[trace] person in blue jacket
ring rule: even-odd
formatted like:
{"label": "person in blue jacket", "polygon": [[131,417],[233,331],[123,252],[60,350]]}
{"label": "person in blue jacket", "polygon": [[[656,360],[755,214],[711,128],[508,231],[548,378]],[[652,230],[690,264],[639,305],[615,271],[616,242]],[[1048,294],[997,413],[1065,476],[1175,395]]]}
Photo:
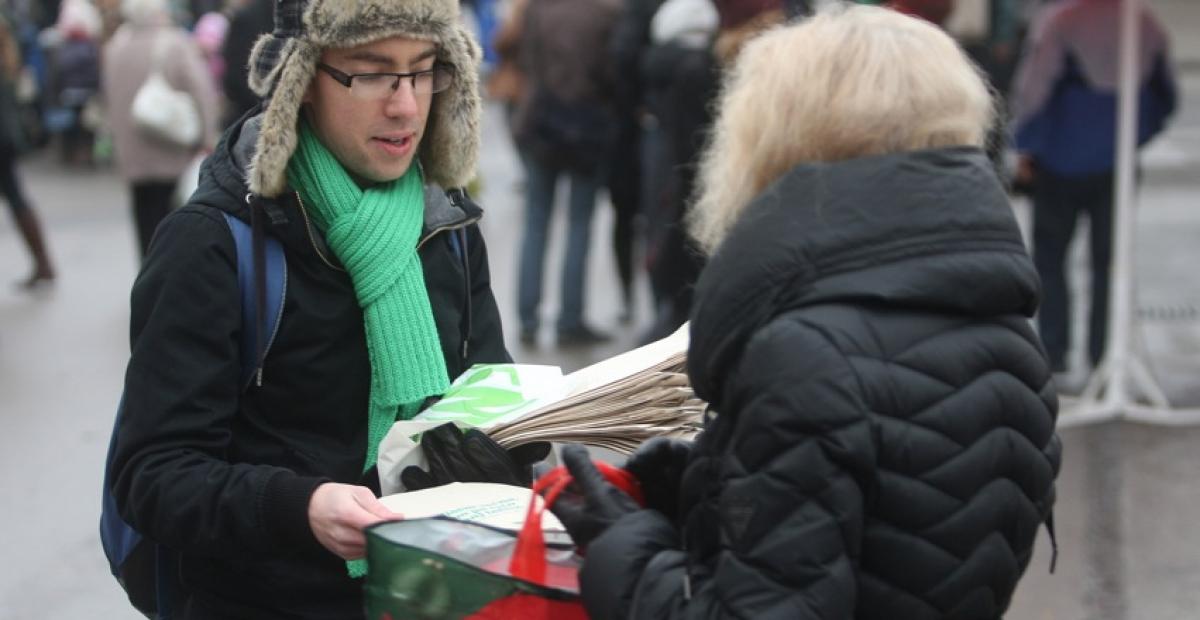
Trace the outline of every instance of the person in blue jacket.
{"label": "person in blue jacket", "polygon": [[[1046,6],[1036,18],[1015,80],[1014,119],[1016,146],[1020,154],[1016,183],[1032,188],[1034,229],[1033,254],[1044,289],[1043,305],[1038,315],[1038,328],[1055,372],[1066,372],[1071,330],[1070,294],[1065,272],[1066,255],[1080,215],[1089,219],[1092,280],[1086,356],[1094,368],[1104,353],[1108,321],[1109,281],[1113,232],[1113,198],[1118,88],[1118,35],[1121,2],[1117,0],[1065,0]],[[1150,8],[1143,3],[1139,16],[1140,42],[1137,59],[1139,108],[1137,142],[1142,146],[1162,130],[1176,106],[1176,87],[1172,73],[1166,32]]]}

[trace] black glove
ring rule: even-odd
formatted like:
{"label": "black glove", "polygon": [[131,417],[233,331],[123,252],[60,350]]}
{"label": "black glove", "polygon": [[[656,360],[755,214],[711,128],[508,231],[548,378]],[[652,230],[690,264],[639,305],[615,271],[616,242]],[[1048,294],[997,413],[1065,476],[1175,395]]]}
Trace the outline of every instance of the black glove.
{"label": "black glove", "polygon": [[428,472],[416,466],[410,466],[401,471],[400,480],[406,490],[417,490],[439,486],[453,482],[490,482],[529,487],[532,481],[531,465],[543,459],[549,454],[550,445],[544,442],[522,445],[508,452],[479,429],[470,429],[464,433],[453,423],[446,423],[422,434],[420,444],[429,464]]}
{"label": "black glove", "polygon": [[556,515],[578,547],[585,548],[597,537],[623,516],[641,509],[632,497],[607,481],[593,463],[586,449],[582,445],[573,444],[563,447],[561,453],[562,461],[574,480],[550,507],[551,512]]}
{"label": "black glove", "polygon": [[692,449],[692,443],[676,439],[657,437],[643,444],[629,458],[624,467],[637,478],[641,486],[646,506],[662,513],[670,520],[674,522],[678,513],[681,480]]}

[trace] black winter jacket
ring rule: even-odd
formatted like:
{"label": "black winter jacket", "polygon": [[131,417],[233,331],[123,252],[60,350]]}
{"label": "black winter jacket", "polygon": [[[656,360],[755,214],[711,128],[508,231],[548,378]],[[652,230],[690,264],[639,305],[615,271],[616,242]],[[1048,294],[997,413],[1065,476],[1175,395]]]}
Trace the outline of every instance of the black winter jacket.
{"label": "black winter jacket", "polygon": [[[348,274],[325,263],[314,248],[338,263],[315,227],[310,227],[293,195],[281,201],[260,201],[266,233],[281,240],[287,260],[286,298],[276,337],[262,367],[262,385],[241,393],[239,382],[240,307],[234,242],[218,208],[248,221],[249,209],[243,174],[255,142],[256,120],[232,127],[202,169],[200,185],[187,206],[169,216],[159,228],[132,292],[131,357],[126,377],[123,414],[113,466],[115,497],[122,516],[138,530],[181,553],[181,578],[205,617],[347,619],[363,615],[361,582],[349,579],[344,562],[318,544],[308,526],[307,504],[314,487],[326,481],[377,486],[372,472],[364,476],[370,370],[362,315]],[[454,193],[456,205],[439,189],[426,192],[426,222],[418,249],[450,379],[474,363],[509,361],[490,284],[486,251],[477,223],[480,209]],[[450,244],[450,234],[466,232],[468,271]]]}
{"label": "black winter jacket", "polygon": [[1044,353],[1026,318],[1035,311],[1039,283],[1006,199],[984,153],[964,147],[797,167],[755,199],[712,259],[698,284],[688,371],[698,394],[713,405],[704,431],[694,446],[681,484],[680,521],[673,524],[656,511],[643,510],[624,517],[590,545],[580,581],[591,618],[902,619],[993,619],[1001,617],[1031,556],[1036,531],[1050,514],[1062,449],[1055,433],[1056,398]]}

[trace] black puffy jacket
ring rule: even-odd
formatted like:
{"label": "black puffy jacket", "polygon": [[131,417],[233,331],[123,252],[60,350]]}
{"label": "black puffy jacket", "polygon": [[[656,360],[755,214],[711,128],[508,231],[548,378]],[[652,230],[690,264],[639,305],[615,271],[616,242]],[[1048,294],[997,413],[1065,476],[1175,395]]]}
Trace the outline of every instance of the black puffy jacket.
{"label": "black puffy jacket", "polygon": [[[319,246],[327,260],[336,261],[317,230],[309,227],[294,197],[260,202],[266,233],[281,240],[287,261],[286,296],[278,330],[262,368],[262,385],[241,393],[239,382],[240,307],[234,241],[219,209],[249,220],[243,173],[255,141],[255,119],[230,129],[203,167],[199,189],[187,206],[169,216],[159,228],[132,291],[131,356],[125,382],[124,409],[112,470],[116,502],[123,517],[139,531],[181,553],[181,581],[203,612],[188,617],[348,619],[363,615],[361,580],[350,580],[345,563],[317,543],[307,523],[307,504],[314,487],[326,481],[377,486],[362,472],[366,446],[370,368],[361,310],[348,274],[328,265],[315,250]],[[477,206],[432,187],[426,193],[426,222],[418,250],[450,378],[475,363],[509,361],[490,284],[486,249],[476,223],[482,214]],[[465,232],[469,270],[451,245],[449,235]]]}
{"label": "black puffy jacket", "polygon": [[691,329],[689,372],[697,393],[714,406],[682,477],[679,523],[647,509],[626,516],[590,545],[580,580],[592,618],[873,619],[993,619],[1001,617],[1031,556],[1036,531],[1050,516],[1062,448],[1055,433],[1056,399],[1044,351],[1026,319],[1036,308],[1039,284],[1006,198],[983,152],[964,148],[926,151],[796,168],[755,199],[701,275]]}

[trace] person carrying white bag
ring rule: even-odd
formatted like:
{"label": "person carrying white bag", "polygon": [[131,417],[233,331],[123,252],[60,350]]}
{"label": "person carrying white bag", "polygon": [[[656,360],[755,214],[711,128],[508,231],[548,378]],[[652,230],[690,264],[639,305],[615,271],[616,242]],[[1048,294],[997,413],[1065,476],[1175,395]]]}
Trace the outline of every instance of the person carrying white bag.
{"label": "person carrying white bag", "polygon": [[167,0],[123,0],[121,8],[125,21],[104,49],[102,68],[103,90],[113,138],[118,171],[130,186],[134,217],[141,256],[146,251],[157,225],[169,211],[177,183],[197,155],[211,149],[217,135],[218,102],[214,85],[199,51],[183,29],[171,23]]}

